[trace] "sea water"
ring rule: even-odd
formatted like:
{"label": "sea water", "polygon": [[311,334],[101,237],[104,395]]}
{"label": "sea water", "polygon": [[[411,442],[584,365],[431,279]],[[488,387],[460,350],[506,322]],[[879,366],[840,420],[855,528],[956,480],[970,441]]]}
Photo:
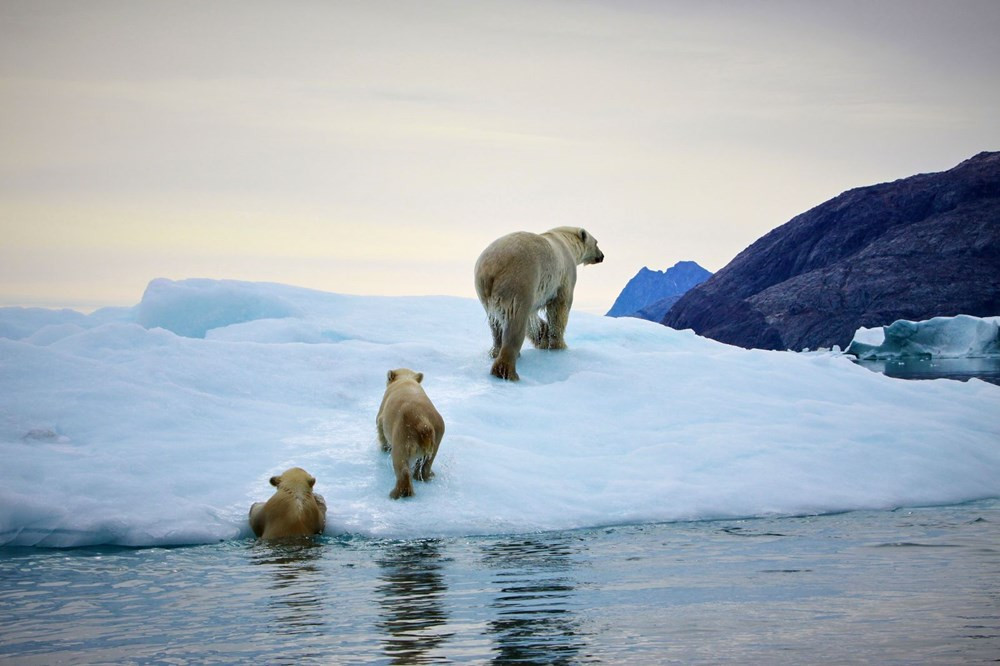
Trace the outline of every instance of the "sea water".
{"label": "sea water", "polygon": [[395,663],[770,663],[976,664],[1000,659],[1000,499],[957,505],[811,516],[630,525],[556,532],[428,539],[384,539],[343,536],[265,543],[247,539],[183,548],[0,549],[0,660],[4,663]]}
{"label": "sea water", "polygon": [[923,380],[944,378],[965,381],[974,378],[1000,385],[1000,358],[992,356],[990,357],[933,358],[904,357],[900,358],[856,361],[858,365],[894,378]]}

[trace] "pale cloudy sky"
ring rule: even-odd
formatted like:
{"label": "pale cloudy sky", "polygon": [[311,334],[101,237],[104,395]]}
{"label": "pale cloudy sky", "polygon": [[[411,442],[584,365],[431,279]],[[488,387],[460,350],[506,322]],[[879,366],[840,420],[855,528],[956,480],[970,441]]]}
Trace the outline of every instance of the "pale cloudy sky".
{"label": "pale cloudy sky", "polygon": [[715,272],[762,234],[847,189],[950,167],[980,151],[1000,149],[1000,3],[995,0],[733,1],[631,0],[371,1],[0,0],[0,305],[95,307],[137,303],[149,279],[201,277],[280,282],[335,292],[366,294],[448,294],[473,297],[472,267],[481,249],[504,232],[581,225],[599,238],[607,263],[580,270],[577,306],[602,313],[635,271],[692,259]]}

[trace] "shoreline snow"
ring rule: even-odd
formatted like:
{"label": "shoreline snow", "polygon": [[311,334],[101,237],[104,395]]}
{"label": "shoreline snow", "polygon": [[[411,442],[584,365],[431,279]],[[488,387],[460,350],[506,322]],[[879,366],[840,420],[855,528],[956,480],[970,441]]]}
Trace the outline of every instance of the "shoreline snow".
{"label": "shoreline snow", "polygon": [[[451,297],[361,297],[324,293],[282,285],[208,280],[154,281],[138,306],[92,313],[0,309],[0,546],[181,545],[247,537],[246,513],[251,503],[268,496],[268,477],[296,464],[313,473],[329,507],[327,532],[389,537],[450,536],[528,532],[619,524],[820,513],[953,503],[1000,496],[1000,388],[977,380],[908,382],[872,373],[837,353],[802,354],[739,349],[641,320],[572,313],[565,352],[543,352],[526,346],[519,362],[522,382],[504,383],[489,376],[489,333],[478,301]],[[387,497],[393,483],[391,465],[375,443],[374,420],[388,368],[409,367],[425,373],[424,387],[448,423],[432,482],[417,485],[415,498],[394,502]]]}

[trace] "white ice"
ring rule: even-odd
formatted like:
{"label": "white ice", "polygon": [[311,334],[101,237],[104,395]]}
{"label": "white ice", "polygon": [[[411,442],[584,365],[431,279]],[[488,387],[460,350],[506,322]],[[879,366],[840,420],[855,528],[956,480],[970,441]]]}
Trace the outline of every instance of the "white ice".
{"label": "white ice", "polygon": [[951,317],[938,317],[922,321],[898,320],[887,326],[874,328],[862,328],[857,331],[847,351],[862,359],[885,359],[911,357],[938,358],[974,358],[1000,355],[1000,317],[989,317],[983,318],[966,315],[958,315]]}
{"label": "white ice", "polygon": [[[250,536],[245,516],[251,503],[270,496],[269,476],[297,464],[313,473],[329,507],[327,532],[397,537],[509,533],[645,522],[801,514],[959,502],[1000,495],[1000,387],[976,380],[909,382],[872,373],[838,354],[746,351],[638,319],[571,314],[566,352],[523,349],[517,384],[491,378],[488,324],[477,300],[447,297],[355,297],[269,284],[156,280],[137,307],[83,315],[69,311],[0,309],[0,544],[54,546],[195,544]],[[415,498],[392,502],[393,475],[388,458],[376,445],[374,422],[388,368],[409,367],[425,373],[424,387],[448,423],[432,482],[417,484]]]}

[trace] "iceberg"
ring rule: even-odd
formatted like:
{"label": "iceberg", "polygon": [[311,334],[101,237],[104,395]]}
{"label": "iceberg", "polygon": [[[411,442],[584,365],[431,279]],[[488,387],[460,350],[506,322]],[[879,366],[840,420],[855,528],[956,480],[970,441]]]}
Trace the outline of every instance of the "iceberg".
{"label": "iceberg", "polygon": [[1000,316],[983,318],[966,315],[958,315],[951,317],[937,317],[922,321],[898,320],[887,326],[876,328],[861,328],[855,334],[845,353],[854,355],[862,360],[902,358],[971,358],[1000,356]]}
{"label": "iceberg", "polygon": [[[309,470],[328,504],[327,533],[392,538],[510,534],[627,524],[804,514],[954,503],[1000,496],[1000,387],[977,380],[908,382],[872,373],[841,354],[745,350],[639,319],[571,313],[565,351],[522,350],[519,384],[491,378],[487,320],[476,298],[348,296],[274,284],[196,280],[155,280],[135,307],[85,315],[70,311],[43,313],[0,308],[0,393],[0,545],[62,547],[93,545],[170,546],[253,538],[246,518],[249,506],[270,496],[269,477],[295,465]],[[400,366],[424,372],[423,386],[447,423],[432,482],[417,485],[415,498],[389,500],[394,478],[390,460],[378,447],[374,424],[388,370]]]}

